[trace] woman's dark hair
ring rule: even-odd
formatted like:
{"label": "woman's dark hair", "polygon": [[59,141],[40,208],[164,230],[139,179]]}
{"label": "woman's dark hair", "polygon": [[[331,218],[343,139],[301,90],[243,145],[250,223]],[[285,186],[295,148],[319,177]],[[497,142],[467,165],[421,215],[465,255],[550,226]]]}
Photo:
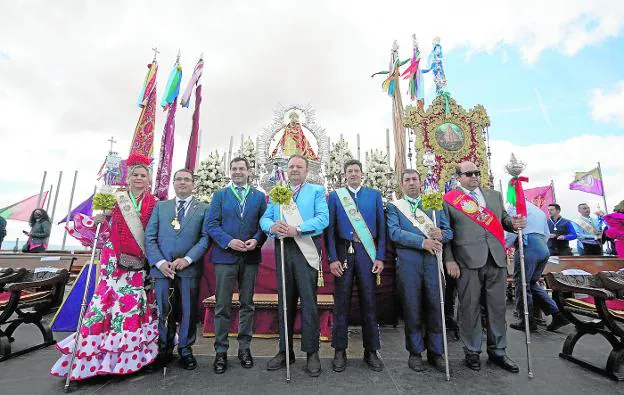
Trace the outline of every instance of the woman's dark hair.
{"label": "woman's dark hair", "polygon": [[40,211],[42,214],[41,220],[51,222],[49,217],[47,213],[44,209],[40,208],[38,208],[32,211],[29,221],[29,225],[32,227],[36,223],[36,219],[34,215],[36,211]]}

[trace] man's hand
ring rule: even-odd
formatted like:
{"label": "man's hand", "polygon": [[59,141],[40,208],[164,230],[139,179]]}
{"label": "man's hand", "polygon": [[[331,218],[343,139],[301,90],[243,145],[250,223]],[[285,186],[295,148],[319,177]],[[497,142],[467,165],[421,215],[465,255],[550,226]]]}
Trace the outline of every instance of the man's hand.
{"label": "man's hand", "polygon": [[552,239],[557,237],[556,234],[550,234],[549,237],[549,239]]}
{"label": "man's hand", "polygon": [[335,261],[331,263],[330,262],[329,268],[330,266],[330,272],[336,277],[341,277],[344,272],[342,263],[339,261]]}
{"label": "man's hand", "polygon": [[429,232],[429,237],[430,237],[435,240],[442,241],[442,230],[436,227],[435,228],[431,228]]}
{"label": "man's hand", "polygon": [[247,251],[246,243],[239,239],[233,239],[228,243],[228,247],[236,251],[243,252]]}
{"label": "man's hand", "polygon": [[287,231],[285,236],[294,238],[295,237],[299,235],[295,226],[287,225],[288,226]]}
{"label": "man's hand", "polygon": [[561,235],[557,237],[557,240],[565,240],[565,236]]}
{"label": "man's hand", "polygon": [[423,249],[424,249],[433,255],[437,253],[442,252],[442,243],[438,241],[431,239],[425,239],[423,245]]}
{"label": "man's hand", "polygon": [[455,279],[459,278],[461,273],[458,264],[454,261],[447,261],[446,264],[447,271],[450,277],[454,278]]}
{"label": "man's hand", "polygon": [[175,273],[174,269],[172,269],[171,265],[173,264],[170,262],[165,262],[160,265],[159,269],[163,274],[164,276],[172,279],[175,277]]}
{"label": "man's hand", "polygon": [[277,221],[270,227],[271,233],[275,234],[279,237],[286,237],[286,234],[288,230],[288,225],[286,222],[282,221]]}
{"label": "man's hand", "polygon": [[375,260],[373,264],[372,271],[373,274],[377,274],[382,272],[384,268],[384,264],[383,261],[379,260]]}
{"label": "man's hand", "polygon": [[185,258],[178,258],[172,262],[171,267],[174,270],[182,270],[191,265],[190,264]]}
{"label": "man's hand", "polygon": [[527,222],[525,217],[518,215],[512,217],[512,225],[515,230],[525,229]]}
{"label": "man's hand", "polygon": [[247,251],[251,251],[255,249],[257,245],[258,241],[255,239],[248,239],[244,244],[246,248]]}

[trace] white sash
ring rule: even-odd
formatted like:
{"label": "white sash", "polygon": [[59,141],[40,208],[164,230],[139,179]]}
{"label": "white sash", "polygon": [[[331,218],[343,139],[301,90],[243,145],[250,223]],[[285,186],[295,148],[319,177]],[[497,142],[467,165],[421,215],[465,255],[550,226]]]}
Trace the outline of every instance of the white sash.
{"label": "white sash", "polygon": [[[321,258],[311,236],[302,235],[294,237],[295,242],[311,267],[318,271],[320,267]],[[291,200],[290,204],[286,205],[281,205],[284,218],[288,224],[295,227],[300,225],[303,221],[298,208],[294,201]]]}
{"label": "white sash", "polygon": [[121,191],[114,194],[123,217],[135,240],[145,256],[145,252],[144,239],[145,241],[144,229],[139,215],[135,210],[127,192]]}
{"label": "white sash", "polygon": [[577,222],[578,225],[589,234],[596,236],[596,230],[594,227],[593,220],[590,218],[586,218],[581,216]]}
{"label": "white sash", "polygon": [[435,227],[432,220],[421,210],[417,208],[415,213],[412,213],[410,209],[411,207],[410,203],[404,199],[400,199],[392,202],[393,206],[394,204],[404,216],[409,219],[413,226],[420,230],[425,236],[425,237],[429,238],[429,233],[431,229]]}

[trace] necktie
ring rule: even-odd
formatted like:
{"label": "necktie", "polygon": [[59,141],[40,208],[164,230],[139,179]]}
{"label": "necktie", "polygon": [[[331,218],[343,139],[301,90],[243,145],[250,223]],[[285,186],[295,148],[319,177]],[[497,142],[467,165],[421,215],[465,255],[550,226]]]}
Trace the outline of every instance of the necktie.
{"label": "necktie", "polygon": [[474,201],[478,203],[479,203],[478,195],[477,195],[475,191],[471,191],[469,194]]}
{"label": "necktie", "polygon": [[243,213],[245,200],[244,195],[244,190],[245,188],[238,186],[236,188],[239,198],[240,196],[239,205],[239,210],[241,215],[241,217]]}
{"label": "necktie", "polygon": [[177,215],[179,224],[180,223],[182,223],[185,216],[185,202],[184,200],[180,200],[178,203]]}

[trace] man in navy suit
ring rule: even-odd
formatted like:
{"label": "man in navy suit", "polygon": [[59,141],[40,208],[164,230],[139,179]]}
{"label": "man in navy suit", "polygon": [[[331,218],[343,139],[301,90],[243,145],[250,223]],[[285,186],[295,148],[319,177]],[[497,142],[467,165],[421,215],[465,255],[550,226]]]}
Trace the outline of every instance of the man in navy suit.
{"label": "man in navy suit", "polygon": [[238,282],[240,303],[238,335],[238,357],[243,368],[252,368],[253,360],[250,350],[254,317],[254,306],[253,299],[255,282],[261,257],[261,248],[266,240],[266,236],[259,227],[259,221],[266,208],[265,194],[248,185],[249,169],[249,161],[241,156],[230,161],[231,185],[215,193],[211,202],[205,226],[210,237],[215,243],[212,249],[211,260],[215,265],[216,287],[216,302],[214,323],[215,329],[215,345],[216,357],[213,365],[215,373],[220,374],[227,370],[227,351],[229,347],[228,339],[234,280]]}
{"label": "man in navy suit", "polygon": [[340,372],[345,370],[347,362],[346,349],[348,345],[348,324],[353,278],[357,277],[364,350],[364,359],[371,370],[381,371],[384,367],[376,352],[380,349],[379,332],[376,315],[375,276],[380,274],[384,267],[386,231],[385,217],[381,193],[376,190],[362,186],[362,165],[360,161],[353,159],[344,163],[344,170],[347,181],[347,187],[331,192],[328,199],[329,215],[329,225],[325,233],[328,258],[331,272],[334,276],[334,300],[332,338],[332,347],[336,350],[332,365],[333,371]]}
{"label": "man in navy suit", "polygon": [[196,369],[197,362],[192,353],[191,346],[195,343],[197,323],[197,305],[198,285],[202,267],[202,258],[209,245],[209,238],[204,229],[204,221],[207,208],[206,204],[195,199],[192,195],[194,184],[194,176],[190,170],[182,169],[174,173],[174,187],[176,198],[160,202],[156,205],[148,223],[145,234],[146,240],[147,259],[151,267],[150,274],[155,280],[156,299],[160,315],[159,320],[159,363],[166,363],[171,359],[176,327],[176,314],[171,311],[181,310],[178,332],[178,351],[182,367],[188,370]]}
{"label": "man in navy suit", "polygon": [[[288,180],[293,193],[294,211],[290,207],[283,209],[285,220],[280,218],[280,206],[270,201],[260,223],[261,229],[271,237],[284,238],[286,301],[282,300],[281,280],[282,276],[280,260],[281,252],[281,243],[276,243],[275,255],[277,268],[278,302],[280,329],[279,353],[267,363],[267,370],[277,370],[286,366],[286,352],[289,351],[290,363],[295,363],[292,338],[298,298],[301,298],[301,313],[302,333],[301,350],[307,353],[306,372],[313,377],[318,377],[322,371],[318,354],[320,337],[319,320],[317,305],[317,278],[320,269],[321,234],[328,224],[328,210],[324,187],[306,182],[308,171],[308,161],[303,155],[292,155],[287,164]],[[288,336],[290,350],[286,350],[284,336]],[[288,324],[288,333],[284,333],[284,318]],[[287,318],[283,313],[283,302],[287,307]]]}
{"label": "man in navy suit", "polygon": [[[398,290],[402,301],[405,325],[406,347],[409,352],[408,367],[416,372],[424,370],[421,354],[427,348],[427,360],[435,369],[445,372],[444,355],[438,270],[436,254],[442,254],[443,244],[452,239],[453,234],[444,211],[423,210],[420,194],[420,174],[415,169],[407,169],[402,172],[401,185],[404,197],[388,205],[387,222],[389,236],[394,244],[397,256],[397,276]],[[432,215],[436,215],[437,227],[433,226]],[[423,327],[427,329],[423,335]]]}

